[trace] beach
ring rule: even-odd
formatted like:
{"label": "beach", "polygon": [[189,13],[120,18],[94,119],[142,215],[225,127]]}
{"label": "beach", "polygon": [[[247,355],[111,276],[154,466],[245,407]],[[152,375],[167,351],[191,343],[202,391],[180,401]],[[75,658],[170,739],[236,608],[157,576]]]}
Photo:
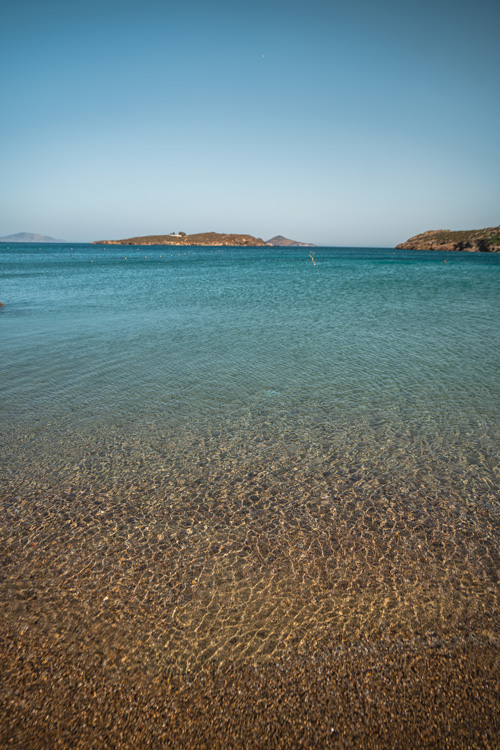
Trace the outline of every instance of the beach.
{"label": "beach", "polygon": [[1,737],[5,747],[496,747],[499,739],[500,507],[498,503],[498,332],[495,321],[500,265],[498,259],[457,253],[445,256],[407,251],[316,249],[314,265],[307,249],[197,249],[193,254],[161,248],[78,247],[73,253],[63,246],[37,253],[31,247],[0,255],[6,279],[1,317],[7,362],[2,415],[1,519],[2,558]]}

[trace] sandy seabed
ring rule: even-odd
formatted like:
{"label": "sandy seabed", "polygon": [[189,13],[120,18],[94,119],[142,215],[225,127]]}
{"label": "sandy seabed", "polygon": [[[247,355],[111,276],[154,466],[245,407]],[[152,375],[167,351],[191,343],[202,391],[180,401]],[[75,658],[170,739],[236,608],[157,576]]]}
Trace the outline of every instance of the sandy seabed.
{"label": "sandy seabed", "polygon": [[164,444],[147,455],[143,443],[94,446],[86,452],[78,445],[73,464],[70,444],[61,454],[65,471],[56,467],[43,478],[36,456],[5,474],[0,517],[2,548],[0,651],[0,745],[15,748],[361,748],[495,748],[500,746],[500,522],[494,477],[422,475],[400,462],[398,471],[377,472],[366,458],[290,446],[285,451],[271,441],[247,454],[216,435],[213,444]]}
{"label": "sandy seabed", "polygon": [[53,642],[36,642],[33,638],[13,639],[3,634],[1,660],[2,681],[1,708],[2,720],[0,737],[3,747],[28,748],[326,748],[330,747],[381,748],[497,748],[500,737],[500,654],[498,648],[482,645],[373,648],[364,645],[321,657],[297,658],[261,666],[201,670],[195,675],[165,674],[149,679],[140,671],[127,671],[119,664],[96,653],[75,653]]}

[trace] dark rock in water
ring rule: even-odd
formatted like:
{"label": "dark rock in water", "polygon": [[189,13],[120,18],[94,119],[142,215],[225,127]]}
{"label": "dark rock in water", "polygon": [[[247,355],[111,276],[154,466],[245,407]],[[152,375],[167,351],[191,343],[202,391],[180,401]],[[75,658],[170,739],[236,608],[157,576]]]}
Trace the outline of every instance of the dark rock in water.
{"label": "dark rock in water", "polygon": [[450,251],[489,252],[500,252],[500,226],[478,230],[455,231],[445,230],[428,231],[415,236],[396,246],[396,249],[404,249]]}

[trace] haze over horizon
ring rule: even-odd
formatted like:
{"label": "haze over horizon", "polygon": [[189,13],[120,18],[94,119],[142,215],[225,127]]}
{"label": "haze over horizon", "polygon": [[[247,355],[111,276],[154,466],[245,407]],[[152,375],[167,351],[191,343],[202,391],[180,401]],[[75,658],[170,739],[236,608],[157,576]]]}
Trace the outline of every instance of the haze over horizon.
{"label": "haze over horizon", "polygon": [[407,6],[388,0],[375,3],[276,2],[206,3],[190,0],[181,5],[150,0],[117,3],[93,0],[77,6],[54,0],[42,4],[21,0],[0,9],[2,80],[0,236],[26,231],[83,242],[179,231],[245,233],[268,239],[278,234],[319,245],[392,246],[424,230],[481,228],[500,224],[499,60],[496,35],[500,17],[499,3],[480,1],[474,4],[438,0]]}

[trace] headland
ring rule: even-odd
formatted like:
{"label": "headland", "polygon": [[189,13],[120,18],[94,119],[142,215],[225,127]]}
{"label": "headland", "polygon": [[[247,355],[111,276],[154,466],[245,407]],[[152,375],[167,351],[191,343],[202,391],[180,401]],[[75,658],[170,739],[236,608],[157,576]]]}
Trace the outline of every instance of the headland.
{"label": "headland", "polygon": [[489,252],[500,252],[500,226],[475,230],[454,231],[446,230],[432,230],[419,234],[396,246],[396,249],[404,249],[450,251]]}

